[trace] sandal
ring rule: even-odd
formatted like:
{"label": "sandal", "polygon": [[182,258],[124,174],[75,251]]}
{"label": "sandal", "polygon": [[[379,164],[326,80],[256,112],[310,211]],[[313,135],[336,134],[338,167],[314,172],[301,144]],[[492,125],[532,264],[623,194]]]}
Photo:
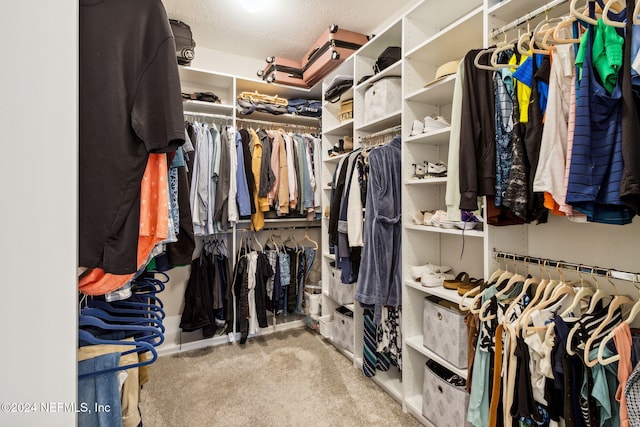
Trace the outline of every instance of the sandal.
{"label": "sandal", "polygon": [[469,277],[468,273],[464,272],[460,272],[453,280],[445,280],[443,284],[444,288],[449,289],[455,290],[464,285],[464,284],[469,282]]}
{"label": "sandal", "polygon": [[467,296],[470,297],[476,297],[479,293],[483,291],[486,285],[483,279],[478,279],[472,278],[467,282],[457,288],[457,291],[460,296],[464,296],[468,292],[473,289],[478,287],[479,289]]}

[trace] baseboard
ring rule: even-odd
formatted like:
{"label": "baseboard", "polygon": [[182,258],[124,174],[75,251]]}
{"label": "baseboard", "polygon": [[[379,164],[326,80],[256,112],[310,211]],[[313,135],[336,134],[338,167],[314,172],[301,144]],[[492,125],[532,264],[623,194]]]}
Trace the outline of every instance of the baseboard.
{"label": "baseboard", "polygon": [[[220,335],[210,338],[203,338],[200,330],[193,332],[183,332],[180,328],[180,315],[166,317],[163,321],[165,328],[165,341],[158,349],[158,355],[163,356],[208,347],[239,342],[240,338],[240,333]],[[272,317],[272,324],[266,328],[259,328],[255,334],[249,334],[248,339],[258,336],[264,336],[276,332],[305,327],[304,320],[295,320],[279,323]]]}

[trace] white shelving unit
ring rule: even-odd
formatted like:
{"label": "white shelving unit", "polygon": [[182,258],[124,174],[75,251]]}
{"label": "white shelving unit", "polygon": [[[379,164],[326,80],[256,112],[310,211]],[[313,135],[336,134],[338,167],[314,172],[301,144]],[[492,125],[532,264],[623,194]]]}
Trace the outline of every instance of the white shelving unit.
{"label": "white shelving unit", "polygon": [[[498,227],[487,225],[478,230],[446,229],[415,224],[412,216],[418,211],[445,209],[446,179],[412,179],[414,163],[443,161],[448,164],[449,141],[453,131],[449,128],[410,136],[413,122],[428,116],[439,115],[450,121],[456,76],[452,75],[433,83],[438,67],[450,61],[462,60],[468,51],[488,46],[500,40],[491,38],[491,32],[548,4],[550,0],[460,0],[434,10],[434,1],[424,0],[404,14],[401,20],[394,23],[355,53],[351,64],[340,73],[353,75],[355,82],[372,73],[374,61],[386,46],[401,46],[403,52],[401,61],[380,75],[402,75],[402,109],[370,123],[363,121],[364,92],[370,83],[380,76],[374,76],[359,84],[348,95],[354,99],[354,118],[347,128],[328,116],[323,118],[325,151],[332,146],[335,137],[347,129],[352,131],[357,148],[358,138],[401,123],[402,127],[402,203],[403,215],[402,260],[403,281],[402,294],[402,315],[403,363],[402,378],[379,372],[372,379],[403,405],[404,409],[425,425],[432,425],[422,414],[424,366],[431,359],[466,379],[468,375],[467,369],[458,368],[423,345],[423,313],[425,297],[432,295],[459,304],[463,298],[456,291],[438,287],[425,287],[408,277],[409,267],[431,263],[451,266],[454,273],[467,272],[472,278],[488,278],[498,265],[492,254],[494,249],[507,252],[594,265],[605,265],[628,271],[636,271],[640,261],[640,254],[635,248],[635,237],[640,233],[640,220],[624,227],[599,224],[579,224],[550,215],[548,223]],[[355,303],[354,314],[354,367],[362,368],[362,311]],[[341,156],[325,158],[324,182],[329,182]],[[568,14],[568,2],[556,6],[545,15],[552,17]],[[336,305],[324,306],[328,299],[325,295],[323,305],[323,314],[330,313]],[[546,17],[542,14],[529,20],[533,27]],[[519,30],[514,29],[499,38],[513,39]],[[638,296],[634,287],[628,282],[628,295]],[[323,221],[323,244],[329,221]],[[328,206],[330,191],[326,191],[323,206]],[[324,259],[326,266],[334,257],[328,255]]]}

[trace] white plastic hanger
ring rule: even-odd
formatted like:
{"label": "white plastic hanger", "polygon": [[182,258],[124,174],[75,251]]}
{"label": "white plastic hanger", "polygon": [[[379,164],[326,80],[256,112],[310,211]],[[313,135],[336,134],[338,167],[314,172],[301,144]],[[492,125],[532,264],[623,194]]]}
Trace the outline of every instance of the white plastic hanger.
{"label": "white plastic hanger", "polygon": [[573,44],[580,43],[581,39],[579,38],[572,38],[574,37],[564,38],[562,35],[562,30],[573,25],[577,20],[574,16],[568,16],[570,17],[565,17],[563,21],[556,25],[553,31],[553,40],[555,44]]}
{"label": "white plastic hanger", "polygon": [[594,367],[598,362],[597,356],[594,360],[590,360],[589,355],[594,342],[599,336],[602,331],[612,319],[617,309],[623,305],[636,303],[636,301],[625,295],[619,295],[614,283],[609,278],[611,273],[607,271],[607,278],[615,290],[615,295],[608,308],[607,316],[605,318],[598,326],[591,336],[589,338],[585,344],[583,354],[584,363],[589,367]]}
{"label": "white plastic hanger", "polygon": [[305,241],[306,240],[310,242],[313,246],[315,250],[318,250],[319,246],[317,242],[311,239],[308,235],[306,231],[301,242]]}
{"label": "white plastic hanger", "polygon": [[495,71],[496,69],[494,67],[487,65],[480,64],[479,61],[481,57],[492,53],[497,49],[496,47],[492,47],[492,48],[483,49],[477,53],[474,59],[474,65],[479,69],[491,71]]}
{"label": "white plastic hanger", "polygon": [[618,4],[621,8],[622,11],[625,6],[618,0],[608,0],[605,5],[602,11],[603,22],[607,25],[612,26],[618,28],[625,28],[627,23],[611,20],[608,15],[609,11],[614,4]]}
{"label": "white plastic hanger", "polygon": [[[614,362],[620,360],[620,355],[618,354],[611,356],[605,360],[603,357],[605,348],[610,340],[614,339],[615,333],[615,329],[606,335],[599,345],[597,361],[602,365],[606,365]],[[640,312],[640,289],[638,289],[635,274],[634,276],[634,285],[639,292],[638,298],[627,317],[624,321],[630,325],[635,319]]]}
{"label": "white plastic hanger", "polygon": [[573,312],[578,307],[580,303],[585,297],[589,297],[594,294],[594,290],[589,286],[584,285],[590,285],[590,282],[585,282],[583,277],[581,273],[581,266],[578,266],[577,269],[578,275],[580,279],[580,289],[576,293],[574,299],[571,304],[560,316],[564,318]]}
{"label": "white plastic hanger", "polygon": [[[570,7],[570,15],[571,15],[584,22],[588,23],[592,25],[597,25],[597,21],[594,19],[587,16],[583,13],[581,12],[576,9],[576,4],[578,0],[571,0]],[[596,0],[587,0],[587,6],[588,8],[588,3]]]}

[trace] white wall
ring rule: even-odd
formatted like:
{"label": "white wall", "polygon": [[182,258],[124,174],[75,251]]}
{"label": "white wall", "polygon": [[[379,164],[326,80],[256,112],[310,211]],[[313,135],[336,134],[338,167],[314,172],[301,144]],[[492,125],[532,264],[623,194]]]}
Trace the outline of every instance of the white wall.
{"label": "white wall", "polygon": [[[2,346],[0,369],[0,426],[73,426],[77,417],[74,412],[43,413],[39,403],[49,402],[72,403],[76,401],[76,323],[77,315],[75,270],[77,245],[77,49],[78,41],[77,18],[77,0],[30,2],[6,1],[0,2],[0,14],[3,18],[2,63],[0,70],[0,128],[2,132],[3,164],[0,170],[0,222],[2,226],[0,241],[0,264],[2,272],[0,303],[0,342]],[[5,403],[36,403],[37,413],[7,413]]]}

